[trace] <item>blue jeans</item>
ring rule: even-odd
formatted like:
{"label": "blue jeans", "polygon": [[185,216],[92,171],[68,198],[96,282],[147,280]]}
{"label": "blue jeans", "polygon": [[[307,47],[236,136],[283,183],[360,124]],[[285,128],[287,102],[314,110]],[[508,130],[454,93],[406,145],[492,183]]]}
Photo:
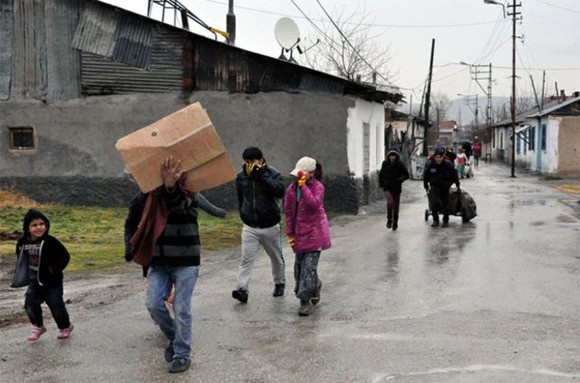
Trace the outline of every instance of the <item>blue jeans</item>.
{"label": "blue jeans", "polygon": [[[190,359],[192,338],[192,312],[191,305],[192,297],[199,271],[199,266],[174,267],[159,265],[153,265],[149,267],[147,277],[148,283],[146,300],[145,304],[152,318],[172,344],[174,351],[174,358],[181,358]],[[173,307],[175,319],[171,316],[165,302],[170,295],[173,284],[175,288],[175,296]]]}

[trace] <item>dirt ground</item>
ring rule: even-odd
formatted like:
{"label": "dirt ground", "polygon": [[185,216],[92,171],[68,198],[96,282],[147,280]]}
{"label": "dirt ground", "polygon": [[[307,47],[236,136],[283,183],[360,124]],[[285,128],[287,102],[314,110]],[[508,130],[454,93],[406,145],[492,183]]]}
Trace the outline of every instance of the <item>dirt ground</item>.
{"label": "dirt ground", "polygon": [[[65,275],[65,297],[67,304],[81,310],[89,310],[93,307],[109,304],[134,293],[135,286],[145,286],[145,280],[142,276],[140,267],[132,262],[122,266],[121,272],[111,273],[100,273]],[[24,323],[28,321],[23,308],[25,288],[13,289],[9,287],[15,265],[15,257],[0,257],[0,311],[0,328],[19,323]],[[568,178],[555,180],[541,180],[546,184],[566,193],[571,196],[570,202],[580,205],[580,178]],[[15,240],[13,233],[0,233],[0,240]],[[226,252],[236,252],[238,248],[229,250]],[[50,314],[45,312],[46,316]]]}

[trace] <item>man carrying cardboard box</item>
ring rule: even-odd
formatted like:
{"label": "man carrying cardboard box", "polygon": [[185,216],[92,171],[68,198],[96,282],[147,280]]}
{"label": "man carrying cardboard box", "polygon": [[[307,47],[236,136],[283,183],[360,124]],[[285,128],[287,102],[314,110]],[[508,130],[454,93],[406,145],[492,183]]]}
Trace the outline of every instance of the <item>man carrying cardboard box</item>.
{"label": "man carrying cardboard box", "polygon": [[282,177],[276,169],[267,165],[261,150],[256,147],[249,147],[244,150],[242,157],[244,161],[241,172],[237,174],[236,183],[239,211],[243,224],[241,246],[241,258],[237,290],[232,290],[232,297],[245,304],[248,300],[249,292],[248,288],[251,275],[251,270],[258,253],[259,244],[263,247],[270,258],[275,288],[272,296],[277,297],[284,295],[285,283],[285,263],[282,255],[279,199],[283,198],[285,190]]}

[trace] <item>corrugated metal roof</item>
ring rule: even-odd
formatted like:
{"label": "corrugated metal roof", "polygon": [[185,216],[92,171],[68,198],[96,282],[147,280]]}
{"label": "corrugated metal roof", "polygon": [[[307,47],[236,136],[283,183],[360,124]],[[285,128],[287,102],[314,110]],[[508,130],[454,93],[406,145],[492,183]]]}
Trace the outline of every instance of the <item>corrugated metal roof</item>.
{"label": "corrugated metal roof", "polygon": [[72,47],[79,50],[107,57],[112,57],[114,49],[120,15],[113,9],[104,7],[91,3],[85,3],[85,8],[78,26],[72,43]]}
{"label": "corrugated metal roof", "polygon": [[552,105],[548,107],[545,107],[542,111],[528,116],[528,118],[532,118],[546,116],[544,115],[552,114],[559,110],[569,106],[579,101],[580,101],[580,97],[572,97],[574,98],[570,98],[565,101],[559,103],[557,102]]}
{"label": "corrugated metal roof", "polygon": [[151,31],[155,22],[127,13],[92,3],[86,3],[81,20],[76,31],[72,46],[79,50],[111,58],[114,61],[149,69],[151,62]]}
{"label": "corrugated metal roof", "polygon": [[10,96],[10,88],[12,73],[11,71],[13,54],[12,55],[13,25],[13,6],[11,0],[0,0],[0,82],[0,100],[7,100]]}

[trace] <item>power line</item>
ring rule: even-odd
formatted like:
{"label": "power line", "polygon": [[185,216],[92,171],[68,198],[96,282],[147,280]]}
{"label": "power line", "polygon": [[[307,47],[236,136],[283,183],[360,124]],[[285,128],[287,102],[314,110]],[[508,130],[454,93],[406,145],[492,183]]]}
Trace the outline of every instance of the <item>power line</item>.
{"label": "power line", "polygon": [[387,79],[370,64],[360,53],[353,45],[348,38],[342,31],[323,6],[319,0],[316,1],[327,17],[337,30],[344,40],[359,57],[371,70],[384,80],[387,84],[392,85],[388,79]]}
{"label": "power line", "polygon": [[[551,68],[547,67],[546,68],[532,67],[525,68],[523,67],[516,67],[516,69],[538,70],[539,71],[547,70],[552,71],[575,71],[580,70],[580,67],[555,67]],[[510,66],[495,66],[494,64],[493,68],[496,69],[510,69],[511,71],[512,67]],[[465,64],[455,63],[448,63],[444,65],[463,65]]]}
{"label": "power line", "polygon": [[575,13],[580,13],[580,10],[577,10],[561,6],[555,5],[543,0],[534,0],[536,1],[552,7],[563,10]]}
{"label": "power line", "polygon": [[[495,21],[485,21],[483,22],[479,22],[455,24],[442,24],[408,25],[367,23],[357,24],[367,27],[404,28],[454,28],[476,26],[495,23]],[[247,10],[260,13],[298,18],[303,19],[308,19],[308,17],[304,16],[293,15],[270,11],[262,9],[236,5],[236,8]],[[223,5],[228,5],[228,3],[222,2],[215,0],[204,0],[207,2]],[[318,19],[314,18],[313,20],[325,23],[325,19]],[[347,22],[344,24],[356,24]]]}

